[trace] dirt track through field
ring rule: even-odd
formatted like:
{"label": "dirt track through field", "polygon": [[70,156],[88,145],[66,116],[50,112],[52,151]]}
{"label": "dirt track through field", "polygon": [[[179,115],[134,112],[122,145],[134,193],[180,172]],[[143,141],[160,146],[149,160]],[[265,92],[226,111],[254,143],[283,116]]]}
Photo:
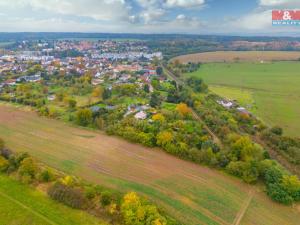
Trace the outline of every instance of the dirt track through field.
{"label": "dirt track through field", "polygon": [[[133,190],[145,195],[156,201],[179,220],[188,225],[199,224],[225,225],[232,224],[239,213],[244,203],[248,198],[250,188],[238,180],[211,169],[181,160],[165,153],[158,149],[151,149],[100,133],[73,127],[59,121],[38,117],[34,112],[25,112],[10,106],[0,105],[0,135],[7,143],[10,148],[19,151],[26,151],[48,164],[59,169],[82,177],[93,182],[117,188],[123,191]],[[279,208],[285,213],[290,213],[288,208]],[[270,201],[265,204],[272,204]]]}
{"label": "dirt track through field", "polygon": [[233,225],[240,225],[243,218],[252,200],[254,195],[252,191],[250,191],[248,198],[244,204],[241,208],[241,209],[233,223]]}

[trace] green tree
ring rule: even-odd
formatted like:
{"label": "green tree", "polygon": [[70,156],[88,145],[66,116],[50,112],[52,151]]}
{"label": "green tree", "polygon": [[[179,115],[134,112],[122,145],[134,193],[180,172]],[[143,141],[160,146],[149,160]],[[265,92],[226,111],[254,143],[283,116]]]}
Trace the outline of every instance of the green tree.
{"label": "green tree", "polygon": [[52,170],[50,169],[44,169],[39,175],[39,180],[43,182],[49,182],[54,180],[55,176]]}
{"label": "green tree", "polygon": [[244,137],[240,137],[233,142],[233,144],[231,144],[232,151],[231,152],[231,156],[232,160],[250,161],[255,160],[259,161],[263,159],[264,152],[261,146],[252,142],[250,138],[246,136],[242,136]]}
{"label": "green tree", "polygon": [[293,198],[288,194],[288,192],[281,187],[280,184],[276,183],[272,184],[269,184],[267,188],[267,194],[275,201],[285,204],[289,205],[290,204],[293,202]]}
{"label": "green tree", "polygon": [[159,66],[156,68],[156,71],[157,75],[161,76],[163,73],[163,68]]}
{"label": "green tree", "polygon": [[150,91],[149,85],[147,84],[145,84],[143,88],[146,93],[149,93]]}
{"label": "green tree", "polygon": [[109,99],[112,95],[111,89],[110,91],[108,88],[105,88],[102,95],[103,100]]}
{"label": "green tree", "polygon": [[257,181],[259,174],[259,172],[255,162],[251,161],[253,162],[248,162],[244,163],[243,167],[242,178],[246,183],[253,183]]}
{"label": "green tree", "polygon": [[162,101],[161,102],[161,97],[159,92],[153,92],[151,95],[150,102],[150,106],[154,108],[157,107],[159,107],[160,106]]}
{"label": "green tree", "polygon": [[87,126],[92,123],[92,111],[89,109],[81,109],[77,112],[76,117],[77,124],[78,124],[82,126]]}
{"label": "green tree", "polygon": [[101,191],[101,199],[100,201],[102,206],[109,206],[107,205],[111,204],[112,200],[113,200],[113,196],[111,192],[107,191],[103,191],[102,193]]}
{"label": "green tree", "polygon": [[68,106],[71,110],[72,109],[76,108],[77,102],[75,99],[71,98],[69,99],[68,100]]}

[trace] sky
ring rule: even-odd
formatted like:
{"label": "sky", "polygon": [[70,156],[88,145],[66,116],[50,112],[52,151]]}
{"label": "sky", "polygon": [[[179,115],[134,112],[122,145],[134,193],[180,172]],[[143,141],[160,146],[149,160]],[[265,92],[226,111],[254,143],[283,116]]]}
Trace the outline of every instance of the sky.
{"label": "sky", "polygon": [[215,34],[238,35],[291,35],[300,36],[300,26],[296,27],[273,27],[271,19],[271,9],[300,9],[300,0],[0,0],[0,32],[85,32],[108,33],[173,33],[196,34]]}

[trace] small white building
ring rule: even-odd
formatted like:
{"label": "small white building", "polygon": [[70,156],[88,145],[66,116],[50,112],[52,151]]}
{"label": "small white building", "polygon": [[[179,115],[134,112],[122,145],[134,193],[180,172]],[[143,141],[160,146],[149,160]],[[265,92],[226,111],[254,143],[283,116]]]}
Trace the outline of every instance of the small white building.
{"label": "small white building", "polygon": [[54,101],[56,98],[56,96],[54,95],[50,95],[46,98],[50,101]]}
{"label": "small white building", "polygon": [[141,120],[145,120],[147,117],[147,113],[143,111],[139,111],[141,112],[136,113],[134,117],[137,119]]}
{"label": "small white building", "polygon": [[230,101],[226,101],[222,100],[221,101],[217,101],[219,104],[228,109],[233,107],[234,105],[234,103]]}

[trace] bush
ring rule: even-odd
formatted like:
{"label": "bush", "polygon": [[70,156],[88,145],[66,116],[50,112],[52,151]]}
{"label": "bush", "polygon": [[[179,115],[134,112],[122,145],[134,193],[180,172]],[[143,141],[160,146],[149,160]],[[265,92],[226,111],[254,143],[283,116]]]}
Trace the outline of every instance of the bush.
{"label": "bush", "polygon": [[15,156],[15,162],[18,169],[20,165],[23,160],[29,157],[29,154],[27,153],[20,153]]}
{"label": "bush", "polygon": [[105,191],[101,193],[101,198],[100,202],[101,200],[101,205],[104,206],[108,206],[110,203],[111,205],[111,203],[113,199],[112,193],[108,191]]}
{"label": "bush", "polygon": [[78,125],[83,126],[89,126],[87,125],[91,124],[93,118],[92,117],[92,111],[89,109],[80,109],[76,114],[76,121]]}
{"label": "bush", "polygon": [[269,184],[267,187],[267,193],[273,200],[287,205],[292,203],[293,202],[293,198],[277,183],[273,183],[275,184]]}
{"label": "bush", "polygon": [[19,175],[23,176],[27,176],[31,178],[32,179],[36,178],[37,172],[38,174],[38,169],[39,169],[35,161],[30,157],[26,158],[22,161],[18,170]]}
{"label": "bush", "polygon": [[60,179],[60,181],[63,185],[68,186],[74,186],[76,182],[75,178],[72,176],[67,175],[67,176],[64,177]]}
{"label": "bush", "polygon": [[71,188],[73,187],[66,186],[58,182],[51,186],[48,191],[48,195],[53,199],[62,203],[63,203],[68,206],[77,209],[82,209],[86,208],[87,204],[87,201],[83,194],[81,190],[77,188]]}
{"label": "bush", "polygon": [[259,172],[256,164],[253,160],[252,162],[248,162],[244,163],[242,175],[242,179],[247,183],[252,183],[256,182],[259,176]]}
{"label": "bush", "polygon": [[274,134],[281,136],[283,133],[283,129],[280,127],[274,127],[269,130]]}
{"label": "bush", "polygon": [[5,148],[2,148],[0,151],[0,155],[7,159],[9,159],[9,158],[12,154],[12,153],[9,149]]}
{"label": "bush", "polygon": [[7,171],[9,167],[9,164],[8,159],[7,161],[4,157],[0,156],[0,172],[6,172]]}
{"label": "bush", "polygon": [[267,185],[269,184],[280,183],[281,180],[283,176],[283,171],[279,168],[277,166],[273,166],[271,167],[266,170],[264,178]]}
{"label": "bush", "polygon": [[42,171],[39,175],[39,180],[42,182],[50,182],[54,180],[55,178],[55,176],[53,172],[49,169],[46,169]]}
{"label": "bush", "polygon": [[95,187],[91,186],[87,186],[89,187],[85,187],[85,193],[84,193],[86,198],[90,200],[96,197],[97,193],[97,189],[96,191]]}
{"label": "bush", "polygon": [[229,173],[233,175],[238,177],[242,177],[242,175],[244,163],[239,161],[232,161],[227,165],[226,169],[228,172]]}

